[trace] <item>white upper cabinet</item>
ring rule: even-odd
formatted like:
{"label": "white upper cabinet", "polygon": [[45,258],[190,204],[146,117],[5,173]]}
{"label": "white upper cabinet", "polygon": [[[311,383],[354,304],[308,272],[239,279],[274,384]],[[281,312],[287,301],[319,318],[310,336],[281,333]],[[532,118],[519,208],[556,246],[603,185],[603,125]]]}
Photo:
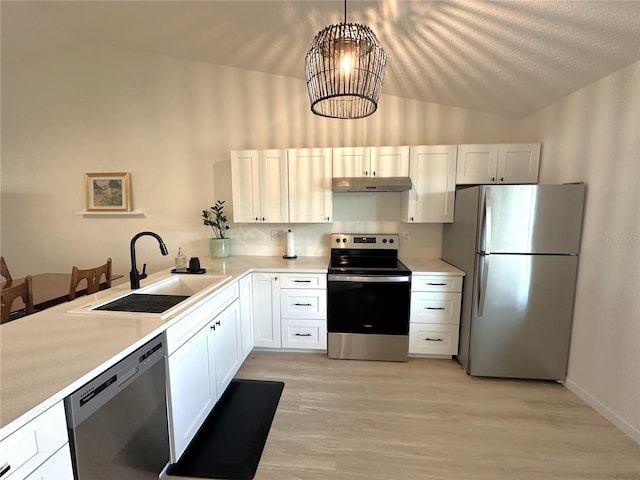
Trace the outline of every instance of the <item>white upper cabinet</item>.
{"label": "white upper cabinet", "polygon": [[456,169],[456,161],[457,145],[435,145],[433,146],[421,146],[411,147],[409,171],[412,184],[411,190],[402,193],[401,212],[401,221],[411,223],[444,223],[453,221]]}
{"label": "white upper cabinet", "polygon": [[239,223],[288,223],[289,217],[287,155],[286,150],[253,150],[231,151],[232,186],[234,222]]}
{"label": "white upper cabinet", "polygon": [[346,147],[333,149],[333,177],[389,177],[408,176],[409,172],[409,146],[384,146],[382,147]]}
{"label": "white upper cabinet", "polygon": [[332,171],[333,177],[365,177],[369,176],[371,155],[370,151],[370,147],[343,147],[341,148],[333,148],[332,157],[333,166]]}
{"label": "white upper cabinet", "polygon": [[371,176],[378,177],[405,177],[409,175],[410,146],[383,146],[381,147],[371,147],[371,157],[370,168]]}
{"label": "white upper cabinet", "polygon": [[333,196],[331,183],[332,179],[332,148],[311,148],[309,149],[288,149],[289,195],[289,213],[290,223],[325,223],[332,221]]}
{"label": "white upper cabinet", "polygon": [[534,143],[530,144],[499,144],[497,171],[496,173],[497,183],[520,184],[532,184],[538,182],[538,176],[540,156],[540,144]]}
{"label": "white upper cabinet", "polygon": [[540,154],[540,144],[475,144],[471,145],[458,145],[456,184],[522,184],[537,183]]}

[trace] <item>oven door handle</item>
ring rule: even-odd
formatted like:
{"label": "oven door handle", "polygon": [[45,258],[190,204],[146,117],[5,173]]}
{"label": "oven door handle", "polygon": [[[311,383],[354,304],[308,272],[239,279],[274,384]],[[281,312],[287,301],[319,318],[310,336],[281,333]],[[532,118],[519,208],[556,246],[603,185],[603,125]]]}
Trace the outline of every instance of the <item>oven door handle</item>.
{"label": "oven door handle", "polygon": [[351,282],[383,283],[398,282],[410,282],[411,276],[373,276],[351,275],[344,275],[328,274],[328,281]]}

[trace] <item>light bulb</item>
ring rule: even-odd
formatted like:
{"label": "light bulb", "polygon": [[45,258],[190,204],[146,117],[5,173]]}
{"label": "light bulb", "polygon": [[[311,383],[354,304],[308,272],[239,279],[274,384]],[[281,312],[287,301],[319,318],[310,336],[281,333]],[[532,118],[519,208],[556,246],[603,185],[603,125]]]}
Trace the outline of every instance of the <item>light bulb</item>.
{"label": "light bulb", "polygon": [[350,73],[351,65],[351,58],[349,54],[345,54],[341,62],[341,68],[344,72],[346,76]]}

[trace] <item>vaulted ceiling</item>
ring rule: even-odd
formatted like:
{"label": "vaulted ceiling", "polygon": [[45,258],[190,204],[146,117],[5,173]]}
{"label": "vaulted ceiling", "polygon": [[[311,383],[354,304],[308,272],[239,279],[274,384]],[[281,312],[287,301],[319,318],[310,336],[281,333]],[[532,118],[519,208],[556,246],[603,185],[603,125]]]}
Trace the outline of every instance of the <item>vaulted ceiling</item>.
{"label": "vaulted ceiling", "polygon": [[[348,0],[346,21],[366,24],[373,29],[389,58],[383,93],[412,99],[522,118],[568,94],[640,59],[640,1],[545,0],[465,1]],[[14,1],[2,0],[0,4],[3,65],[27,61],[55,50],[83,43],[96,43],[304,79],[304,57],[316,33],[327,25],[344,21],[344,3],[340,0],[126,1]]]}

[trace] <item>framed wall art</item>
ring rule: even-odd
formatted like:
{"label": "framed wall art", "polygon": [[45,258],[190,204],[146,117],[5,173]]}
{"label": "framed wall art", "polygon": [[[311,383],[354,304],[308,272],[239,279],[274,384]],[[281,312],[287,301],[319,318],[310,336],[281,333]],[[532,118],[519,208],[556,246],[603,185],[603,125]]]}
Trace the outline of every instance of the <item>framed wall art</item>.
{"label": "framed wall art", "polygon": [[131,207],[131,184],[130,173],[86,173],[86,211],[91,212],[129,212]]}

